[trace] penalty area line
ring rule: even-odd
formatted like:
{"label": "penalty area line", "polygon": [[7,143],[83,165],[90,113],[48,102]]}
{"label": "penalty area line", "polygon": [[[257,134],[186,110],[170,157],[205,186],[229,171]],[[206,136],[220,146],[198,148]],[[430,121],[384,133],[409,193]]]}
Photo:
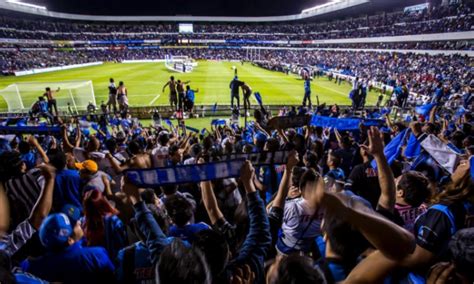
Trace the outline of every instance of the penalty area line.
{"label": "penalty area line", "polygon": [[158,95],[154,97],[154,99],[148,104],[151,105],[161,96],[161,95],[162,94],[158,94]]}

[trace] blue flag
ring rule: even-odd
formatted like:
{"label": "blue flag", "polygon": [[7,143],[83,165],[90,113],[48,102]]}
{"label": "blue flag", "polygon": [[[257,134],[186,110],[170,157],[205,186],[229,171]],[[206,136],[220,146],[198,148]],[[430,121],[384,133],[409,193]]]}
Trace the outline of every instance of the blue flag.
{"label": "blue flag", "polygon": [[98,131],[99,127],[100,126],[96,123],[92,123],[91,126],[94,130]]}
{"label": "blue flag", "polygon": [[216,102],[213,107],[212,110],[213,114],[214,113],[217,111],[218,107],[218,106],[217,102]]}
{"label": "blue flag", "polygon": [[[384,154],[387,159],[389,165],[390,165],[398,158],[401,153],[402,147],[407,136],[410,132],[408,128],[401,132],[390,141],[390,143],[385,146],[384,150]],[[376,164],[375,159],[371,162],[372,167],[375,169],[377,168]]]}
{"label": "blue flag", "polygon": [[416,137],[413,133],[411,133],[406,146],[404,155],[408,158],[414,158],[421,154],[421,146]]}
{"label": "blue flag", "polygon": [[425,116],[429,115],[429,114],[432,109],[436,104],[432,103],[428,104],[427,104],[420,106],[415,107],[415,112],[418,114]]}
{"label": "blue flag", "polygon": [[189,126],[185,126],[185,128],[193,132],[198,133],[199,133],[199,130],[195,128]]}
{"label": "blue flag", "polygon": [[211,121],[211,125],[224,125],[226,124],[226,120],[224,119],[214,119]]}
{"label": "blue flag", "polygon": [[259,92],[255,92],[254,95],[256,100],[261,107],[263,105],[262,98]]}
{"label": "blue flag", "polygon": [[168,119],[164,119],[164,121],[169,127],[173,127],[173,126],[172,122]]}
{"label": "blue flag", "polygon": [[375,126],[380,127],[384,124],[384,120],[372,119],[365,119],[365,120],[358,118],[340,118],[321,116],[317,115],[313,115],[310,122],[310,125],[317,126],[335,128],[339,130],[358,130],[361,122],[366,126]]}

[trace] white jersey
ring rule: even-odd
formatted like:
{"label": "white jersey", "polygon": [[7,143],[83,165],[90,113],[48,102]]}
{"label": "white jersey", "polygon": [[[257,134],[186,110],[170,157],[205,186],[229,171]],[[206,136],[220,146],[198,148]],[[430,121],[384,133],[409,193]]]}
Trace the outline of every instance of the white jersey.
{"label": "white jersey", "polygon": [[359,86],[360,82],[355,80],[353,82],[353,87],[352,88],[353,90],[357,90]]}
{"label": "white jersey", "polygon": [[313,239],[321,234],[321,227],[322,214],[319,214],[313,218],[316,212],[316,209],[312,208],[306,200],[300,197],[292,200],[290,200],[285,203],[283,219],[282,230],[283,234],[282,241],[287,247],[291,248],[300,249],[300,245],[304,243],[305,240]]}
{"label": "white jersey", "polygon": [[152,153],[152,158],[153,166],[156,167],[164,167],[166,164],[166,160],[168,159],[169,155],[169,148],[168,146],[164,146],[158,145],[157,147],[152,150],[151,155]]}

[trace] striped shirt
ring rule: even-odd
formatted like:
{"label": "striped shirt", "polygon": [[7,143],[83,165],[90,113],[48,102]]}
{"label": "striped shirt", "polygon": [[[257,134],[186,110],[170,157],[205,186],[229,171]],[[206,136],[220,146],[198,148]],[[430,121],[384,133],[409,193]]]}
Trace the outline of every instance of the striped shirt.
{"label": "striped shirt", "polygon": [[44,179],[41,173],[38,169],[33,169],[21,176],[10,179],[5,183],[6,193],[10,204],[15,205],[10,207],[12,222],[11,226],[15,226],[27,218],[28,218],[33,208],[37,201],[44,186]]}
{"label": "striped shirt", "polygon": [[23,246],[32,236],[36,231],[34,227],[30,223],[28,219],[21,223],[9,234],[3,236],[0,240],[0,249],[6,252],[8,256],[11,256]]}

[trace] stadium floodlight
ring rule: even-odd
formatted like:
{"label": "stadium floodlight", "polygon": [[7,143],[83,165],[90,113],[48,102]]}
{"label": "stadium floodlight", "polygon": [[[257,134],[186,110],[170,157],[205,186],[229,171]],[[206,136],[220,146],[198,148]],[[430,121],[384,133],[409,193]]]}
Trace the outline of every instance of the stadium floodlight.
{"label": "stadium floodlight", "polygon": [[324,4],[319,5],[306,9],[302,10],[302,12],[300,13],[305,14],[310,13],[325,7],[333,5],[345,1],[343,0],[333,0],[329,2]]}
{"label": "stadium floodlight", "polygon": [[46,8],[47,7],[38,5],[22,2],[21,2],[18,0],[7,0],[7,3],[9,3],[22,6],[33,8],[44,10],[46,10]]}

